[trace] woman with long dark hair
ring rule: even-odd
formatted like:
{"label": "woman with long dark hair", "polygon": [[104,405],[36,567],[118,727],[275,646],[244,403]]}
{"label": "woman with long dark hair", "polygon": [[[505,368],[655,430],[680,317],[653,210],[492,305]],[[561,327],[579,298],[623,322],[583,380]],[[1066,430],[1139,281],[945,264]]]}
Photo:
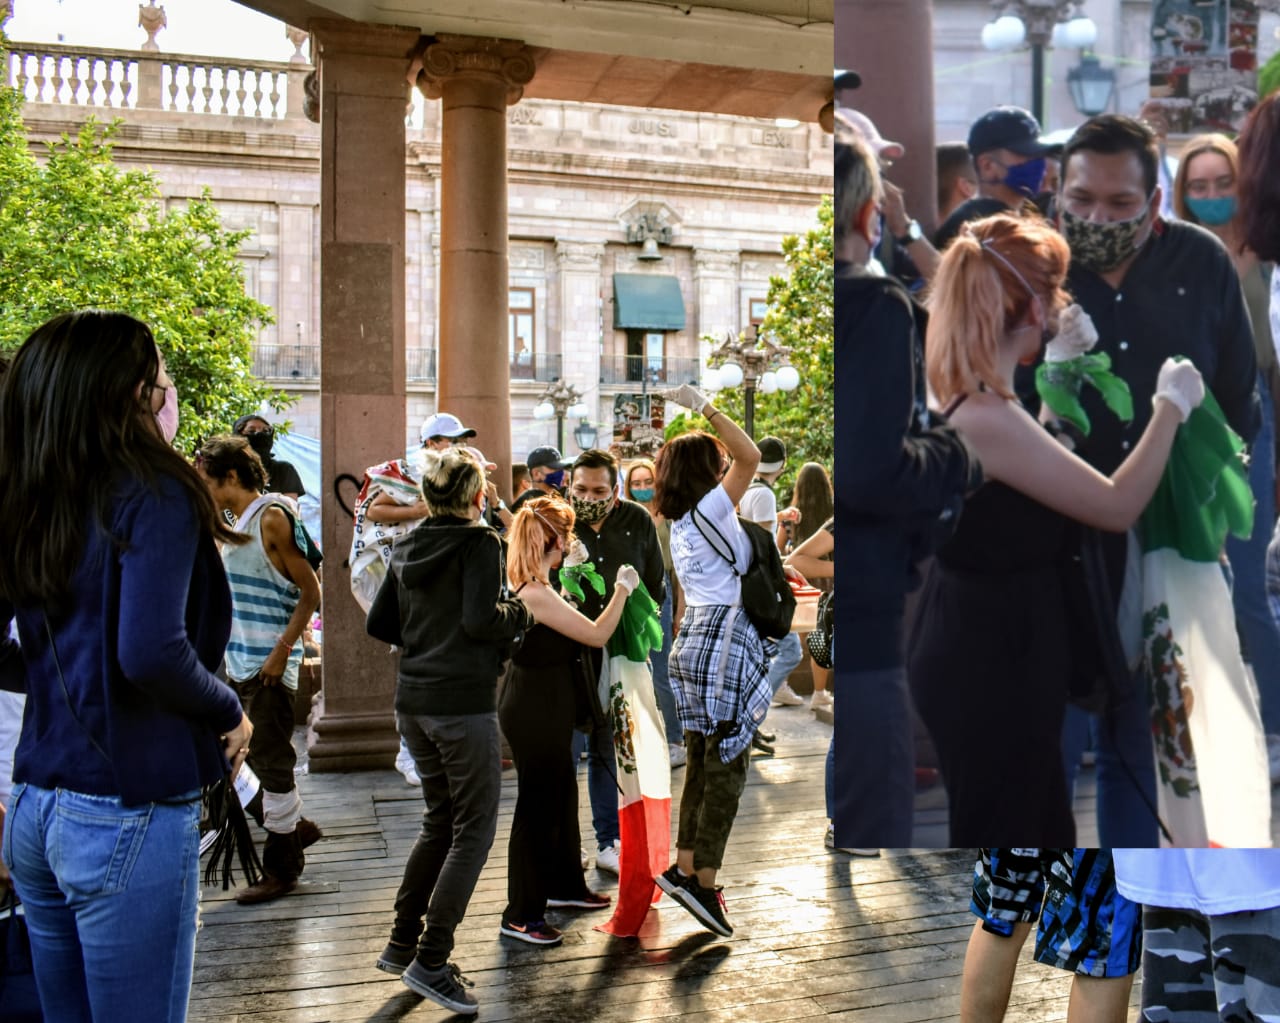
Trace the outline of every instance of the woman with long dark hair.
{"label": "woman with long dark hair", "polygon": [[232,604],[215,541],[240,542],[222,522],[200,477],[170,446],[177,427],[177,397],[148,326],[120,312],[84,311],[57,316],[33,332],[17,352],[0,388],[0,546],[0,633],[16,615],[25,666],[26,711],[14,769],[15,784],[2,852],[24,903],[42,1009],[50,1020],[185,1020],[192,973],[197,910],[200,789],[240,766],[253,730],[234,692],[214,676],[229,634]]}
{"label": "woman with long dark hair", "polygon": [[672,563],[685,593],[686,608],[669,659],[669,671],[686,740],[687,758],[677,840],[677,860],[655,881],[712,933],[728,937],[734,931],[727,918],[722,890],[715,882],[744,787],[752,737],[767,712],[772,694],[768,679],[768,659],[763,640],[741,606],[741,577],[750,567],[753,551],[734,509],[754,479],[761,452],[747,434],[692,386],[684,385],[666,397],[705,416],[720,437],[699,430],[683,434],[664,445],[656,462],[656,501],[660,513],[671,522]]}
{"label": "woman with long dark hair", "polygon": [[509,529],[508,582],[537,622],[512,658],[513,670],[501,697],[499,719],[517,768],[518,792],[508,853],[508,903],[502,915],[500,934],[531,944],[549,946],[561,944],[562,933],[544,920],[547,906],[593,910],[608,908],[610,899],[587,889],[580,857],[576,772],[571,750],[573,728],[589,713],[584,705],[596,683],[584,647],[604,647],[620,622],[626,599],[640,581],[637,571],[627,564],[618,569],[611,599],[595,621],[581,614],[551,586],[550,575],[574,544],[572,507],[560,498],[536,497],[522,504]]}

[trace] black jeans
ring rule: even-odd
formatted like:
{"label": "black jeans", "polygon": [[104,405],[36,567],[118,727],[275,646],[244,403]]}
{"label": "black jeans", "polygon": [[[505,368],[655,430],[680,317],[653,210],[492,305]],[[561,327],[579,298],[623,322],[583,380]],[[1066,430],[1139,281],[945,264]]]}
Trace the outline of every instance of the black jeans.
{"label": "black jeans", "polygon": [[418,945],[418,957],[429,966],[444,965],[454,947],[454,932],[462,919],[495,837],[501,780],[500,755],[496,712],[482,714],[439,716],[412,716],[397,712],[397,724],[421,777],[425,805],[422,830],[410,853],[395,904],[396,917],[391,940],[399,945]]}
{"label": "black jeans", "polygon": [[295,774],[296,753],[292,744],[294,724],[293,699],[294,691],[280,684],[265,686],[255,677],[241,682],[230,680],[254,729],[246,761],[261,783],[261,791],[246,809],[268,832],[263,849],[263,868],[269,874],[286,881],[296,879],[305,867],[305,857],[295,830],[279,832],[272,830],[271,822],[264,817],[264,797],[266,793],[287,794],[296,790]]}

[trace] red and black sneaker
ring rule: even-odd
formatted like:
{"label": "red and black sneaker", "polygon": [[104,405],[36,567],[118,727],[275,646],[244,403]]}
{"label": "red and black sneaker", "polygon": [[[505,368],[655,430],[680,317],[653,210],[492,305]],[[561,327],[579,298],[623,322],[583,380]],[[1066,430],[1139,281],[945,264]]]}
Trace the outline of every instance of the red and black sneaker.
{"label": "red and black sneaker", "polygon": [[509,921],[504,918],[501,923],[500,934],[532,944],[543,946],[553,946],[561,944],[564,936],[558,929],[547,924],[545,920],[541,920],[527,924],[520,924]]}
{"label": "red and black sneaker", "polygon": [[612,901],[610,896],[599,893],[589,891],[582,895],[562,899],[548,898],[546,904],[548,908],[574,908],[588,910],[608,909]]}

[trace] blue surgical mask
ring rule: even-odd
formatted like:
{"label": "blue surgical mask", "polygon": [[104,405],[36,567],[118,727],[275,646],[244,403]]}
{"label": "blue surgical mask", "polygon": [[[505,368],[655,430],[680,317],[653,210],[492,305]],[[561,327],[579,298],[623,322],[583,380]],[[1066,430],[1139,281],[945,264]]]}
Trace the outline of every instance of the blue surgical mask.
{"label": "blue surgical mask", "polygon": [[565,473],[564,469],[545,474],[543,482],[552,487],[558,489],[562,487],[564,483]]}
{"label": "blue surgical mask", "polygon": [[1222,196],[1210,198],[1202,198],[1187,196],[1185,200],[1187,208],[1202,225],[1219,226],[1227,223],[1234,218],[1237,208],[1237,201],[1235,196]]}
{"label": "blue surgical mask", "polygon": [[641,503],[647,503],[651,501],[654,495],[654,488],[632,488],[631,495],[634,500]]}
{"label": "blue surgical mask", "polygon": [[1046,170],[1046,160],[1042,157],[1037,157],[1020,164],[1006,168],[1006,174],[1003,184],[1012,189],[1033,196],[1039,193],[1043,184]]}

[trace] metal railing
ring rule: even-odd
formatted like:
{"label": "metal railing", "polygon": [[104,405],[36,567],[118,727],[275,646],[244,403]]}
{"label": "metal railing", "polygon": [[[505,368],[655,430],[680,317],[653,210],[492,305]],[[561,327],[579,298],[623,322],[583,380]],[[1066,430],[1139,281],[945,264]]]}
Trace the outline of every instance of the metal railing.
{"label": "metal railing", "polygon": [[509,376],[512,381],[528,381],[549,382],[561,377],[562,373],[563,358],[562,353],[526,352],[509,363]]}
{"label": "metal railing", "polygon": [[268,379],[318,381],[320,374],[320,347],[316,345],[256,345],[253,350],[253,371],[256,376]]}
{"label": "metal railing", "polygon": [[424,347],[406,347],[405,355],[406,369],[406,381],[412,383],[435,382],[437,373],[436,349]]}
{"label": "metal railing", "polygon": [[600,383],[610,385],[640,385],[645,382],[650,387],[674,387],[687,382],[695,383],[699,380],[700,366],[697,358],[647,358],[643,356],[616,355],[602,357],[600,367]]}
{"label": "metal railing", "polygon": [[302,117],[303,79],[312,69],[306,65],[135,51],[10,41],[8,47],[7,81],[29,102],[109,109],[154,109],[178,112],[267,119]]}

